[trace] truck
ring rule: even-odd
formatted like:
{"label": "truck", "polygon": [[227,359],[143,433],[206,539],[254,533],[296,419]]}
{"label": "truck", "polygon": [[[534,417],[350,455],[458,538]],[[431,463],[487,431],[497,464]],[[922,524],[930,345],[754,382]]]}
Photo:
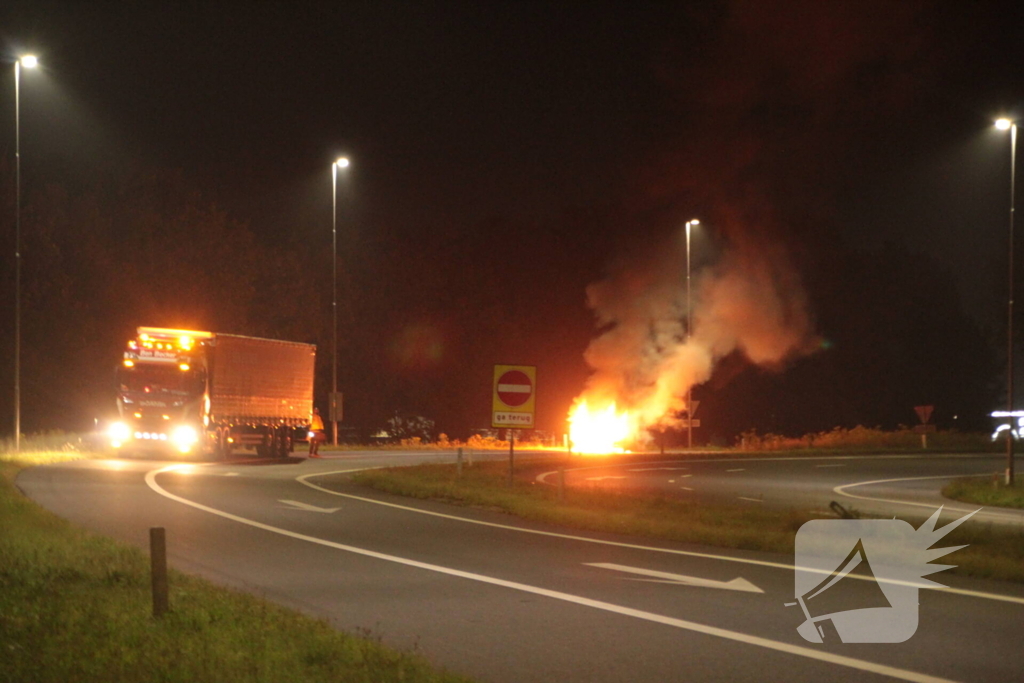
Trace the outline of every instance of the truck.
{"label": "truck", "polygon": [[107,431],[114,449],[174,452],[185,455],[229,457],[238,449],[254,450],[261,457],[287,457],[294,449],[295,442],[306,439],[312,416],[316,345],[204,331],[139,326],[136,338],[129,340],[116,373],[118,418]]}

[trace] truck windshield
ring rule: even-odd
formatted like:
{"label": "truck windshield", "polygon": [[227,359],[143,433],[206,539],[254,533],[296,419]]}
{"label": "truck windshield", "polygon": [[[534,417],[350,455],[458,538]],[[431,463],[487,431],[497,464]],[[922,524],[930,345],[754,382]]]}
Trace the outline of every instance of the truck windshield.
{"label": "truck windshield", "polygon": [[118,373],[121,392],[188,394],[198,391],[198,379],[196,371],[183,371],[173,365],[138,365],[133,368],[121,368]]}

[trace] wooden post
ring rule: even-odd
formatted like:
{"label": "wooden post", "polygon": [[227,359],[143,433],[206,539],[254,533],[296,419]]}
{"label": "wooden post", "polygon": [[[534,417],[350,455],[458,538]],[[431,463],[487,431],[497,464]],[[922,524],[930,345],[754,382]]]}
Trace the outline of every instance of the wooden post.
{"label": "wooden post", "polygon": [[462,475],[463,463],[463,450],[460,446],[457,451],[457,475],[460,479]]}
{"label": "wooden post", "polygon": [[151,564],[152,592],[153,604],[153,616],[159,618],[169,610],[167,564],[165,529],[161,527],[150,528]]}

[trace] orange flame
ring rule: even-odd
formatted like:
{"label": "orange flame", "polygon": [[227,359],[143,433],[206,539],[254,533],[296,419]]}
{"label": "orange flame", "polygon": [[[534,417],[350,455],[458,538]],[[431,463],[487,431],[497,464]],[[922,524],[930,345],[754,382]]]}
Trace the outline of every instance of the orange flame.
{"label": "orange flame", "polygon": [[584,398],[578,402],[570,414],[570,439],[576,452],[582,454],[599,455],[625,452],[625,444],[634,438],[634,420],[628,412],[618,412],[614,401],[602,409],[591,409]]}

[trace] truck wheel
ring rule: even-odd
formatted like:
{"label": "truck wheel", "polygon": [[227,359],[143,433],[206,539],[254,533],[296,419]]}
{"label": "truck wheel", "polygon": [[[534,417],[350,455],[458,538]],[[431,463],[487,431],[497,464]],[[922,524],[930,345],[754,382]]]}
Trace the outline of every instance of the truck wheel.
{"label": "truck wheel", "polygon": [[262,443],[256,446],[256,452],[258,457],[274,457],[275,453],[275,442],[273,430],[267,430],[263,435]]}
{"label": "truck wheel", "polygon": [[292,442],[290,434],[290,428],[286,427],[282,427],[277,431],[278,457],[283,458],[289,458],[292,450]]}
{"label": "truck wheel", "polygon": [[230,458],[232,453],[232,444],[230,440],[231,434],[230,428],[223,428],[218,430],[219,434],[218,439],[218,454],[221,458],[226,460]]}

